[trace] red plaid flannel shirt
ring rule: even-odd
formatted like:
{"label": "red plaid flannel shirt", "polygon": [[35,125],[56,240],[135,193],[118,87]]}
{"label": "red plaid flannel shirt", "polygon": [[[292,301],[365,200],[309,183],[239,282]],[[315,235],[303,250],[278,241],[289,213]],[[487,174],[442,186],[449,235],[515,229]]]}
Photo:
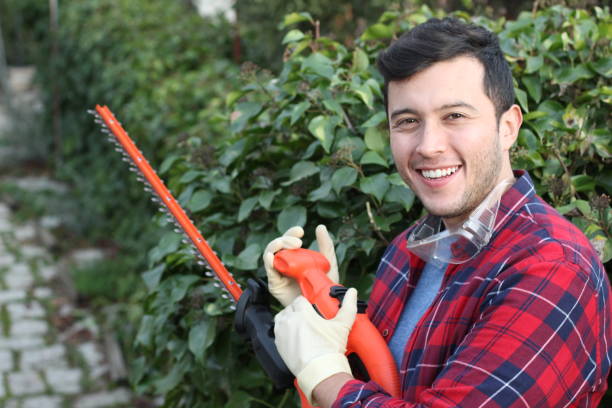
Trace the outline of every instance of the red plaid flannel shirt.
{"label": "red plaid flannel shirt", "polygon": [[[463,264],[448,267],[439,293],[417,325],[407,343],[400,373],[402,399],[392,398],[374,382],[350,381],[342,388],[333,407],[342,407],[595,407],[608,387],[606,382],[612,356],[612,313],[610,303],[610,283],[594,249],[579,230],[536,195],[532,181],[526,172],[518,171],[516,184],[502,196],[494,233],[490,242],[475,258]],[[380,264],[368,307],[369,317],[387,340],[391,338],[406,300],[411,294],[425,264],[406,249],[406,231],[391,242]]]}

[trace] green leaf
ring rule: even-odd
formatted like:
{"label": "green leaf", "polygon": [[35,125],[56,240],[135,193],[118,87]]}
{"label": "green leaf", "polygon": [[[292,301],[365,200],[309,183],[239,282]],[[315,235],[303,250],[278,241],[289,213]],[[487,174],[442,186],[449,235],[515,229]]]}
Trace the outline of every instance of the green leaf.
{"label": "green leaf", "polygon": [[264,191],[262,191],[259,195],[259,204],[266,210],[270,210],[270,207],[274,198],[282,191],[279,189],[271,191],[270,190]]}
{"label": "green leaf", "polygon": [[201,171],[197,170],[190,170],[183,174],[183,176],[179,179],[180,183],[185,184],[191,183],[193,181],[197,178],[204,175],[205,174]]}
{"label": "green leaf", "polygon": [[285,15],[281,28],[284,28],[301,22],[308,21],[314,23],[312,16],[307,12],[302,12],[298,13],[294,12],[289,14]]}
{"label": "green leaf", "polygon": [[559,69],[555,70],[555,75],[554,82],[561,84],[571,84],[579,80],[592,78],[593,74],[591,70],[584,64],[580,64],[575,66],[565,66]]}
{"label": "green leaf", "polygon": [[539,119],[543,117],[545,117],[549,115],[547,112],[539,111],[533,111],[524,115],[524,120],[530,120]]}
{"label": "green leaf", "polygon": [[389,189],[384,198],[388,202],[397,203],[402,205],[407,212],[412,208],[414,202],[415,196],[412,190],[404,186],[391,185]]}
{"label": "green leaf", "polygon": [[380,173],[370,177],[365,177],[360,180],[360,190],[366,194],[370,194],[377,198],[380,201],[382,201],[384,196],[390,187],[390,183],[387,179],[387,175],[383,173]]}
{"label": "green leaf", "polygon": [[156,264],[167,255],[178,250],[181,241],[181,237],[179,234],[172,232],[168,232],[163,235],[158,245],[153,248],[149,251],[149,260],[151,264]]}
{"label": "green leaf", "polygon": [[581,211],[584,216],[588,217],[592,215],[592,211],[590,205],[588,201],[582,200],[575,200],[576,207]]}
{"label": "green leaf", "polygon": [[244,92],[242,91],[232,91],[227,94],[227,95],[225,99],[225,103],[228,108],[232,107],[236,101],[240,99],[244,94]]}
{"label": "green leaf", "polygon": [[594,190],[596,185],[596,182],[594,178],[586,175],[576,175],[571,177],[572,184],[577,192],[586,192]]}
{"label": "green leaf", "polygon": [[257,269],[260,257],[261,257],[261,247],[257,244],[251,244],[244,249],[236,258],[234,262],[234,267],[238,269],[245,270],[252,270]]}
{"label": "green leaf", "polygon": [[334,75],[334,70],[332,62],[329,58],[320,53],[314,53],[309,56],[303,60],[302,65],[302,70],[309,70],[319,76],[329,79]]}
{"label": "green leaf", "polygon": [[307,217],[307,213],[306,208],[302,206],[296,205],[282,210],[277,219],[277,230],[282,234],[286,232],[290,228],[294,226],[299,226],[303,227],[306,223]]}
{"label": "green leaf", "polygon": [[612,75],[612,57],[608,56],[599,59],[591,63],[591,67],[599,74],[609,79]]}
{"label": "green leaf", "polygon": [[238,116],[230,123],[230,129],[232,133],[237,133],[242,131],[245,127],[249,120],[259,114],[263,107],[261,103],[248,101],[250,102],[244,102],[238,103],[234,112]]}
{"label": "green leaf", "polygon": [[252,408],[251,402],[253,399],[253,397],[247,393],[239,390],[235,392],[232,392],[229,400],[224,406],[224,408]]}
{"label": "green leaf", "polygon": [[169,374],[162,378],[155,381],[155,387],[157,392],[162,395],[166,394],[168,392],[174,388],[180,383],[183,377],[185,371],[179,364],[174,364]]}
{"label": "green leaf", "polygon": [[398,172],[391,173],[393,174],[388,175],[388,181],[393,185],[407,187],[406,183],[405,183]]}
{"label": "green leaf", "polygon": [[373,109],[373,105],[374,97],[371,88],[366,84],[361,84],[351,83],[351,90],[365,103],[368,108]]}
{"label": "green leaf", "polygon": [[292,29],[285,35],[282,41],[282,44],[285,44],[302,40],[305,36],[303,32],[297,29]]}
{"label": "green leaf", "polygon": [[190,286],[194,283],[200,280],[200,277],[195,275],[181,275],[177,276],[172,276],[172,289],[170,295],[170,300],[174,303],[178,302],[184,298]]}
{"label": "green leaf", "polygon": [[391,38],[394,34],[392,27],[386,25],[381,23],[377,23],[368,27],[365,32],[361,35],[360,39],[364,41],[384,39]]}
{"label": "green leaf", "polygon": [[356,169],[352,167],[344,167],[335,171],[331,178],[331,182],[333,190],[338,193],[345,187],[352,185],[357,179],[358,174]]}
{"label": "green leaf", "polygon": [[525,73],[528,74],[532,73],[539,70],[542,66],[544,61],[542,55],[538,55],[536,56],[531,56],[527,57],[527,63]]}
{"label": "green leaf", "polygon": [[356,48],[353,52],[352,69],[355,72],[359,72],[366,71],[369,66],[369,59],[367,54],[360,48]]}
{"label": "green leaf", "polygon": [[304,112],[305,112],[310,108],[311,104],[310,102],[306,101],[299,102],[301,103],[295,105],[292,110],[291,115],[290,124],[292,125],[303,116]]}
{"label": "green leaf", "polygon": [[525,112],[529,112],[529,108],[527,98],[527,93],[521,89],[517,88],[515,88],[515,93],[521,107]]}
{"label": "green leaf", "polygon": [[136,336],[135,343],[143,345],[145,347],[149,347],[152,345],[155,328],[154,324],[155,320],[154,316],[149,315],[145,315],[141,320],[138,332]]}
{"label": "green leaf", "polygon": [[209,191],[205,190],[200,190],[193,194],[186,207],[193,212],[197,212],[202,210],[208,207],[213,198],[213,196]]}
{"label": "green leaf", "polygon": [[216,335],[216,319],[203,319],[192,327],[189,332],[188,339],[188,347],[195,357],[198,362],[203,363],[205,352],[213,343]]}
{"label": "green leaf", "polygon": [[318,188],[312,191],[308,194],[307,200],[310,201],[317,201],[328,198],[332,188],[332,185],[331,181],[327,180],[328,181],[323,182]]}
{"label": "green leaf", "polygon": [[374,127],[378,125],[387,119],[386,112],[385,114],[384,110],[373,115],[365,122],[360,126],[363,128],[367,128]]}
{"label": "green leaf", "polygon": [[157,266],[143,273],[142,274],[142,278],[147,288],[150,292],[154,291],[157,287],[166,268],[166,264],[162,263]]}
{"label": "green leaf", "polygon": [[223,151],[223,153],[219,159],[219,162],[225,166],[229,166],[238,158],[243,154],[248,144],[248,139],[242,138],[236,142],[232,144]]}
{"label": "green leaf", "polygon": [[318,173],[319,169],[317,165],[310,161],[301,161],[294,164],[291,169],[290,174],[290,180],[280,183],[285,186],[295,183],[295,182],[303,179]]}
{"label": "green leaf", "polygon": [[531,150],[538,150],[539,144],[538,139],[530,129],[526,128],[521,128],[519,132],[518,138],[518,142],[520,146],[526,147]]}
{"label": "green leaf", "polygon": [[161,175],[165,174],[180,157],[181,156],[175,155],[171,155],[167,157],[166,157],[162,163],[159,169],[159,174]]}
{"label": "green leaf", "polygon": [[314,137],[318,139],[326,152],[329,153],[334,137],[333,131],[335,127],[335,125],[331,119],[331,118],[327,116],[319,115],[312,119],[308,125],[308,129]]}
{"label": "green leaf", "polygon": [[527,89],[529,95],[536,103],[540,102],[542,95],[542,81],[538,77],[534,76],[526,76],[521,79]]}
{"label": "green leaf", "polygon": [[361,157],[360,162],[361,165],[370,164],[375,164],[388,168],[389,164],[384,158],[380,156],[380,154],[374,151],[368,151]]}
{"label": "green leaf", "polygon": [[364,140],[367,147],[371,150],[379,153],[383,153],[385,149],[388,144],[388,139],[387,134],[382,132],[379,128],[375,127],[368,127],[365,133]]}
{"label": "green leaf", "polygon": [[244,220],[249,217],[255,206],[258,202],[259,201],[259,197],[250,197],[249,199],[243,200],[240,206],[238,214],[238,219],[237,217],[238,222],[242,222]]}

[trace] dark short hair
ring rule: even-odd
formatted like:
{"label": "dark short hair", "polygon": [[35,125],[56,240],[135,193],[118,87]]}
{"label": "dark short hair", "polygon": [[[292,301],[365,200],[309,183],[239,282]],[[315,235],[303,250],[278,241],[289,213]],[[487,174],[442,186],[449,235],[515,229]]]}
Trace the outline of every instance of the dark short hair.
{"label": "dark short hair", "polygon": [[509,66],[501,50],[497,36],[483,27],[465,23],[455,18],[448,17],[443,19],[433,18],[405,33],[387,48],[379,54],[377,62],[378,69],[384,78],[384,86],[385,106],[388,110],[388,85],[390,81],[406,79],[436,63],[448,60],[461,56],[470,56],[476,58],[484,66],[484,91],[495,106],[496,114],[498,121],[502,113],[512,106],[515,96],[511,71]]}

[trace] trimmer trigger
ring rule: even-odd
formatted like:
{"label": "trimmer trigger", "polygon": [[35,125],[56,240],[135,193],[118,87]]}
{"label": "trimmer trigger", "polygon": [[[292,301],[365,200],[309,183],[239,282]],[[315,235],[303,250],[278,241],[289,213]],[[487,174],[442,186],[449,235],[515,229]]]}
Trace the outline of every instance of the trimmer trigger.
{"label": "trimmer trigger", "polygon": [[[341,307],[343,299],[348,289],[348,288],[339,285],[330,287],[330,291],[329,296],[338,299],[340,302],[339,307]],[[367,307],[367,302],[362,300],[357,300],[357,307],[358,313],[366,313]]]}

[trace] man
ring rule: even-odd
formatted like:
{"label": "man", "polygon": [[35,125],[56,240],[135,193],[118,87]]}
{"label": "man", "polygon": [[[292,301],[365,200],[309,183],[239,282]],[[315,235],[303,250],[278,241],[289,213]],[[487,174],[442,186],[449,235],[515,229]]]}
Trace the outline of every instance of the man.
{"label": "man", "polygon": [[[512,171],[509,152],[517,137],[522,120],[520,108],[514,104],[513,80],[495,36],[486,30],[454,19],[431,20],[406,33],[379,56],[378,66],[384,78],[391,147],[398,172],[423,203],[429,215],[393,240],[380,262],[367,313],[387,341],[398,365],[402,398],[393,398],[376,383],[354,379],[344,356],[347,336],[355,317],[355,291],[350,289],[335,319],[326,320],[317,315],[290,279],[279,276],[272,266],[274,251],[301,246],[302,230],[296,227],[268,245],[264,257],[271,292],[287,307],[276,316],[275,333],[278,350],[308,398],[323,407],[369,407],[456,406],[467,407],[596,406],[604,394],[612,353],[610,285],[600,260],[584,235],[535,194],[533,184],[526,171]],[[316,228],[320,251],[332,262],[331,278],[338,279],[333,245],[324,227]]]}

